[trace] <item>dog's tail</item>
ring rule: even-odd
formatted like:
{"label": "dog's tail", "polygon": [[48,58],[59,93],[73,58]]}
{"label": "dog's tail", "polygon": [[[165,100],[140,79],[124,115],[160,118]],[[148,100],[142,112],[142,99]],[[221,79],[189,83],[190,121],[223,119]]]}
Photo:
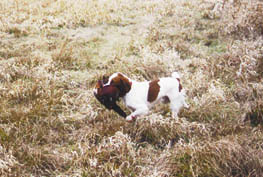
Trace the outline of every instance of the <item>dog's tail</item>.
{"label": "dog's tail", "polygon": [[179,73],[177,72],[173,72],[172,75],[173,78],[179,79],[180,77]]}

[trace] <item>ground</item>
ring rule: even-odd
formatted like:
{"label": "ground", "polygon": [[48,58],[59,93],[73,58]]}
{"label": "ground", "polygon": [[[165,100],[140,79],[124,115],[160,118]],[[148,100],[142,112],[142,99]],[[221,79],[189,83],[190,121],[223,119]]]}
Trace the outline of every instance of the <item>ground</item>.
{"label": "ground", "polygon": [[[1,0],[0,5],[0,168],[0,176],[263,176],[263,136],[262,132],[263,118],[263,5],[262,1],[236,0],[147,0],[39,0]],[[104,108],[93,96],[92,90],[98,79],[116,72],[122,72],[135,80],[148,80],[170,75],[174,71],[180,72],[182,85],[186,91],[190,110],[183,109],[179,115],[179,122],[172,119],[168,106],[158,105],[146,116],[142,116],[133,123],[129,123],[115,113]],[[121,106],[128,112],[124,105],[120,102]]]}

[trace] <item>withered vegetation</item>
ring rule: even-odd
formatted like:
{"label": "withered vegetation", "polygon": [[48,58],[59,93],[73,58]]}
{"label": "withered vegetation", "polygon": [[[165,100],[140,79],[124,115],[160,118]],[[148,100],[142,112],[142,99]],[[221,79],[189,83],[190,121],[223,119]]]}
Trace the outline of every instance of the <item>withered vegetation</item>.
{"label": "withered vegetation", "polygon": [[[258,177],[263,176],[263,37],[263,1],[257,0],[134,0],[1,0],[0,5],[0,157],[0,176],[107,176],[228,176],[245,176]],[[178,122],[172,119],[168,107],[164,105],[156,106],[149,115],[138,118],[135,123],[128,123],[114,112],[106,110],[93,96],[92,90],[96,81],[106,75],[119,71],[136,80],[148,80],[170,75],[175,70],[180,72],[182,84],[187,91],[187,100],[191,109],[181,111]]]}

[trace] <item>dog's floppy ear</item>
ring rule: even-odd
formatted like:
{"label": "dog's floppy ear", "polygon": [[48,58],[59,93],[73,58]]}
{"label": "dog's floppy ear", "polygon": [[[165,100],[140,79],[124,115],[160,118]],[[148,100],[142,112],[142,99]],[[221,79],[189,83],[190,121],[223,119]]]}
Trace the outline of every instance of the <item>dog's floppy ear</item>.
{"label": "dog's floppy ear", "polygon": [[116,86],[120,91],[120,97],[122,97],[127,93],[129,92],[131,88],[131,84],[132,84],[129,80],[129,79],[125,77],[125,76],[120,73],[118,73],[118,75],[112,79],[110,85]]}
{"label": "dog's floppy ear", "polygon": [[131,87],[130,83],[125,80],[120,79],[122,80],[120,80],[121,85],[121,89],[120,90],[124,91],[126,93],[130,91]]}

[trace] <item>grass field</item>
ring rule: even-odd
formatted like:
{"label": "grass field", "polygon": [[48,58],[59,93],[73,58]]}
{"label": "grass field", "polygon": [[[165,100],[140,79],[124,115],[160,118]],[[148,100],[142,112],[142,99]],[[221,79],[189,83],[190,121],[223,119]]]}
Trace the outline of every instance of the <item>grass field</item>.
{"label": "grass field", "polygon": [[[80,176],[84,177],[127,176],[167,177],[172,176],[185,177],[226,176],[263,177],[263,1],[257,0],[93,0],[1,0],[0,7],[0,176]],[[156,106],[149,115],[138,118],[135,123],[129,123],[115,113],[107,110],[94,98],[92,91],[95,83],[104,76],[119,71],[136,80],[148,80],[169,75],[176,70],[181,74],[182,83],[187,92],[187,100],[191,109],[181,111],[178,122],[172,119],[168,107],[163,105]],[[130,112],[122,105],[125,111]]]}

